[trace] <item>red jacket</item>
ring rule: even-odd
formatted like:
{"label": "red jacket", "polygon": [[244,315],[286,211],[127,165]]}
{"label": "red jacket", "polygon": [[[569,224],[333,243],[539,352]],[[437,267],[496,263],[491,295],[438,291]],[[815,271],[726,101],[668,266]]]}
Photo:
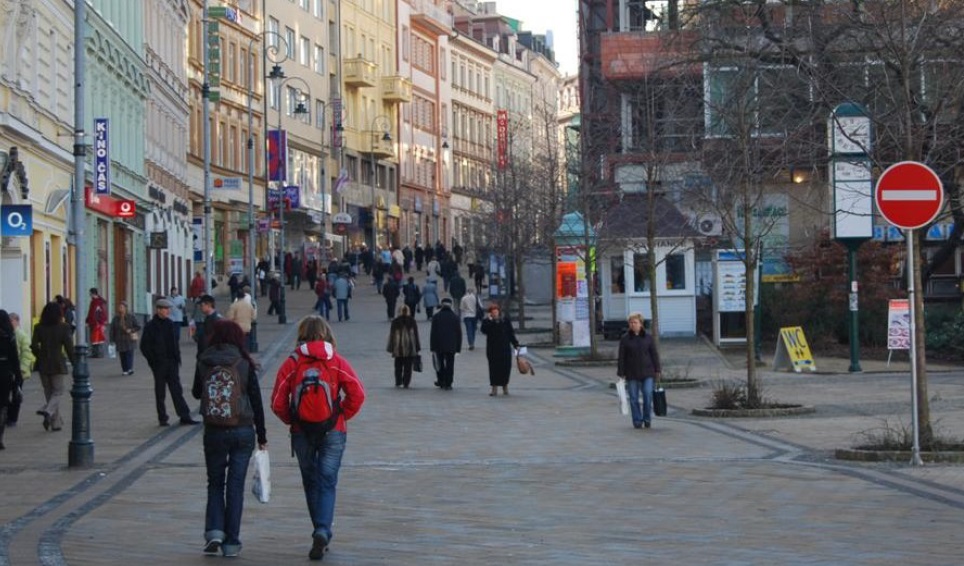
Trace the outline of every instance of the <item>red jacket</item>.
{"label": "red jacket", "polygon": [[[295,352],[298,357],[310,357],[323,360],[326,366],[332,373],[335,383],[335,395],[340,397],[341,414],[334,429],[347,433],[346,421],[354,417],[360,410],[365,398],[364,386],[349,363],[336,353],[332,344],[321,340],[299,345]],[[292,424],[290,412],[290,400],[295,372],[298,366],[298,359],[294,355],[288,357],[278,370],[271,400],[271,409],[280,420],[291,427],[293,432],[298,428]]]}

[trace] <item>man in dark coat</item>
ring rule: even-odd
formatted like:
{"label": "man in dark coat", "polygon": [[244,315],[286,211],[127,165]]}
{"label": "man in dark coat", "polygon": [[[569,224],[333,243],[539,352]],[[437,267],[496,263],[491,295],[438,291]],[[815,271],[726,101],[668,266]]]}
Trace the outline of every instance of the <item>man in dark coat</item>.
{"label": "man in dark coat", "polygon": [[179,368],[181,361],[179,345],[176,339],[174,324],[170,319],[171,302],[166,299],[158,299],[155,303],[155,315],[144,327],[140,348],[152,371],[155,384],[155,398],[159,426],[168,426],[169,422],[165,400],[165,389],[170,391],[173,404],[182,424],[192,425],[200,423],[191,417],[189,408],[184,398],[179,375]]}
{"label": "man in dark coat", "polygon": [[432,317],[430,340],[430,348],[432,352],[438,380],[435,384],[444,390],[451,390],[454,377],[454,363],[455,355],[461,351],[462,337],[460,318],[452,309],[452,301],[449,297],[441,301],[440,311]]}
{"label": "man in dark coat", "polygon": [[416,266],[417,271],[421,271],[422,269],[423,262],[425,258],[424,250],[420,244],[416,244],[414,252],[414,258]]}
{"label": "man in dark coat", "polygon": [[458,268],[456,268],[449,282],[449,292],[453,299],[454,304],[458,305],[463,297],[466,293],[466,283],[459,273]]}
{"label": "man in dark coat", "polygon": [[410,276],[406,284],[402,288],[402,293],[404,297],[404,302],[410,309],[413,314],[417,312],[421,297],[421,292],[418,286],[414,281],[414,277]]}
{"label": "man in dark coat", "polygon": [[397,300],[400,294],[398,283],[390,277],[383,287],[382,293],[386,302],[388,318],[390,321],[394,319],[396,310]]}

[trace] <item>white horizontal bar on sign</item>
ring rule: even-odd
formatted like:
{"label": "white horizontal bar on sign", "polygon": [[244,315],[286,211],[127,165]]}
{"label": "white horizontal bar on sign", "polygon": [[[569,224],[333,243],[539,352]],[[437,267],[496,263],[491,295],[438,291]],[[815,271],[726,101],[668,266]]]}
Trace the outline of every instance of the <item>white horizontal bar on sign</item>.
{"label": "white horizontal bar on sign", "polygon": [[932,189],[911,190],[889,189],[881,190],[881,200],[890,201],[937,201],[937,191]]}

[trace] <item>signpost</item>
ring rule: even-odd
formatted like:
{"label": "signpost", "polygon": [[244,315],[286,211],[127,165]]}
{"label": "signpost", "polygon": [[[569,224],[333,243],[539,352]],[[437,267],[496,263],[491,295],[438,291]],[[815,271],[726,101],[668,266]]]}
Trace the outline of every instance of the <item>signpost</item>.
{"label": "signpost", "polygon": [[933,170],[922,163],[906,161],[892,165],[884,171],[878,180],[875,191],[875,199],[878,209],[888,222],[906,231],[908,276],[908,298],[910,310],[909,325],[912,390],[913,448],[912,464],[921,465],[919,438],[918,407],[918,381],[916,333],[915,275],[916,269],[914,238],[914,230],[930,223],[935,219],[943,205],[943,186],[941,180]]}

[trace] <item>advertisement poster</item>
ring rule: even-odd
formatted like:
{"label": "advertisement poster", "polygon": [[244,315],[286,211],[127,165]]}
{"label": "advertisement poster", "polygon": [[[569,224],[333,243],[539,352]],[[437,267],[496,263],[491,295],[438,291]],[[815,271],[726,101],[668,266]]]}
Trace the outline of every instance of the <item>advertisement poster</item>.
{"label": "advertisement poster", "polygon": [[269,181],[280,182],[287,180],[287,133],[283,130],[268,130],[268,154],[269,176]]}
{"label": "advertisement poster", "polygon": [[896,299],[889,301],[888,312],[888,321],[887,346],[889,350],[910,350],[910,308],[908,299]]}
{"label": "advertisement poster", "polygon": [[556,270],[557,318],[559,326],[560,344],[566,346],[586,347],[590,345],[589,300],[589,292],[585,256],[585,248],[581,246],[572,246],[568,247],[556,247]]}
{"label": "advertisement poster", "polygon": [[718,298],[719,312],[744,312],[745,308],[746,282],[745,265],[740,261],[720,261],[718,265],[719,286],[718,291]]}

